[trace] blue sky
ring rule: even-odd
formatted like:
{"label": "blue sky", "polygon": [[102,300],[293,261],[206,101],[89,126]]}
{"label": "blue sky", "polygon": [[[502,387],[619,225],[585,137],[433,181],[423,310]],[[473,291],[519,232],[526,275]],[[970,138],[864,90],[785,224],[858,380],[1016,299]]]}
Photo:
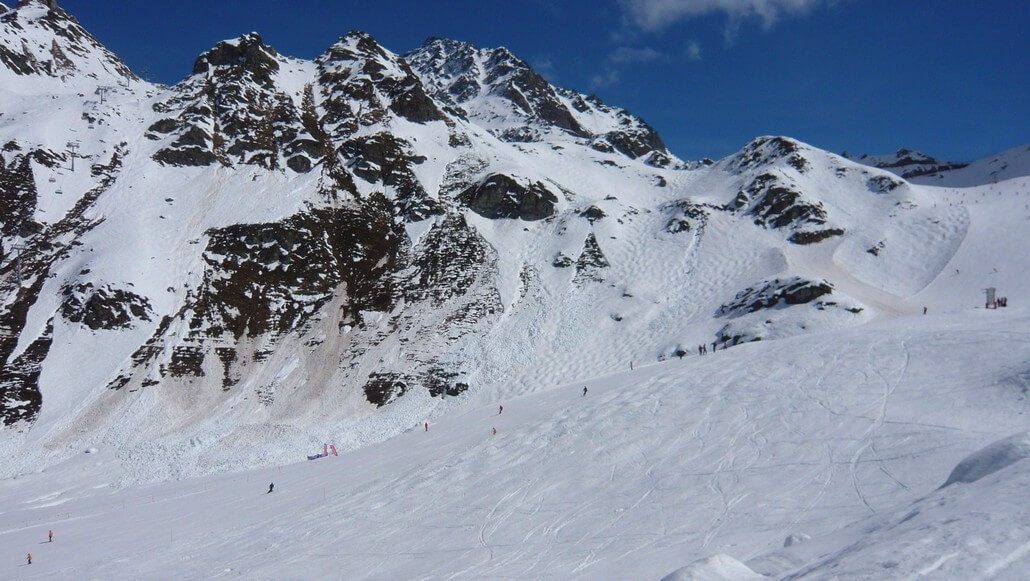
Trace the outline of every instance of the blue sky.
{"label": "blue sky", "polygon": [[134,69],[159,82],[174,83],[188,74],[197,55],[219,42],[254,30],[281,53],[310,60],[351,29],[366,30],[392,51],[403,54],[433,35],[467,41],[481,47],[506,46],[557,85],[596,95],[645,119],[659,131],[671,151],[684,159],[717,158],[733,153],[756,135],[784,134],[835,152],[887,154],[904,145],[945,159],[970,160],[1030,142],[1030,2],[1024,0],[971,2],[955,0],[549,0],[475,1],[223,0],[130,1],[58,0],[60,4]]}

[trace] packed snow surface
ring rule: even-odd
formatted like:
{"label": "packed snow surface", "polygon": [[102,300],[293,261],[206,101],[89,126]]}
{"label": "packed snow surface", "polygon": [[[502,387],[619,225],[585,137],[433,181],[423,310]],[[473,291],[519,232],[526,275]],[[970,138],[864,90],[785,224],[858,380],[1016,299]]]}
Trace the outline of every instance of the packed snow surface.
{"label": "packed snow surface", "polygon": [[[939,578],[1019,579],[1030,562],[1030,463],[1010,457],[977,480],[937,489],[966,457],[989,459],[1022,443],[989,444],[1027,429],[1030,310],[1012,308],[896,318],[853,329],[743,345],[715,353],[668,361],[460,411],[381,443],[332,457],[258,470],[143,486],[111,487],[118,477],[114,451],[100,448],[46,470],[0,481],[0,578],[166,578],[171,570],[180,578],[550,578],[658,579],[676,572],[672,578],[706,579],[748,570],[779,578],[906,578],[932,572]],[[782,546],[790,535],[803,542]]]}

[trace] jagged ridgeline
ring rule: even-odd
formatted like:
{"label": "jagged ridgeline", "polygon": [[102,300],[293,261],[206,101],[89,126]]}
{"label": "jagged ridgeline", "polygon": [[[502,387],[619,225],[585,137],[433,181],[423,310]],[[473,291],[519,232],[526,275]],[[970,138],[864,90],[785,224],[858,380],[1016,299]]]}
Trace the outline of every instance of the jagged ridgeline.
{"label": "jagged ridgeline", "polygon": [[[52,449],[68,451],[101,432],[120,443],[159,441],[208,469],[234,453],[230,442],[248,441],[288,462],[314,433],[349,433],[356,444],[398,433],[444,409],[449,396],[507,397],[685,353],[702,343],[766,340],[869,320],[868,285],[888,279],[899,294],[916,292],[937,274],[912,264],[946,264],[963,215],[931,204],[904,179],[782,137],[760,137],[720,162],[682,162],[666,149],[656,130],[624,109],[552,84],[509,51],[435,38],[404,54],[393,53],[363,32],[346,33],[312,61],[285,56],[253,32],[217,44],[197,58],[187,76],[171,87],[142,80],[52,1],[28,0],[0,13],[0,419],[16,433],[44,423]],[[199,451],[189,439],[205,430],[227,445]]]}
{"label": "jagged ridgeline", "polygon": [[[1,11],[0,60],[3,76],[26,93],[56,101],[48,110],[80,109],[63,137],[49,140],[15,127],[6,130],[0,174],[0,231],[3,235],[4,336],[0,346],[0,406],[5,424],[34,420],[41,408],[40,371],[70,358],[50,351],[54,333],[78,337],[121,335],[122,362],[93,375],[115,390],[133,393],[169,382],[196,381],[230,390],[249,382],[268,384],[276,352],[331,343],[338,352],[323,352],[338,388],[363,392],[367,402],[380,406],[419,386],[434,396],[466,390],[468,369],[448,349],[502,310],[496,249],[465,216],[532,222],[553,220],[574,198],[554,177],[516,163],[528,143],[583,150],[607,163],[619,158],[667,168],[681,167],[648,124],[595,98],[552,86],[511,52],[435,38],[403,56],[388,51],[366,33],[350,32],[311,62],[283,56],[254,32],[220,43],[196,59],[190,75],[172,87],[145,83],[54,1],[30,0]],[[248,176],[209,188],[208,205],[248,191],[249,205],[276,207],[266,212],[225,211],[216,219],[199,216],[183,221],[185,246],[150,248],[191,266],[178,271],[154,269],[135,274],[111,265],[112,254],[97,247],[125,233],[125,220],[110,210],[127,199],[144,213],[149,204],[167,211],[198,197],[181,176]],[[419,345],[409,353],[384,359],[382,345],[397,342]],[[298,193],[291,212],[271,201],[284,188]],[[49,108],[12,98],[7,111],[44,112]],[[77,200],[55,218],[51,199]],[[404,225],[433,221],[417,235]],[[601,256],[591,233],[586,250]],[[144,239],[119,241],[116,245],[151,244]],[[49,185],[75,181],[66,192]],[[128,345],[143,333],[147,338],[126,352]],[[121,164],[128,157],[132,175]]]}

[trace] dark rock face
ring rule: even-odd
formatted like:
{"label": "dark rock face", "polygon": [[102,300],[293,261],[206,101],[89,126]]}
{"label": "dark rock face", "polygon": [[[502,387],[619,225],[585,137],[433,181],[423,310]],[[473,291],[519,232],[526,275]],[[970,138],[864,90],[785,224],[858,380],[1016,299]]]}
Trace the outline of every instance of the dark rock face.
{"label": "dark rock face", "polygon": [[[370,124],[382,120],[387,109],[408,120],[417,123],[446,120],[445,116],[427,94],[420,80],[403,60],[392,56],[370,36],[357,30],[342,38],[318,60],[320,72],[319,82],[322,87],[329,111],[326,122],[330,125],[336,125],[348,118],[356,118],[357,124]],[[352,100],[361,103],[361,111],[355,112],[350,110]]]}
{"label": "dark rock face", "polygon": [[193,75],[209,72],[214,67],[227,67],[238,68],[249,73],[249,77],[266,87],[270,87],[272,83],[272,74],[279,70],[279,64],[276,59],[277,53],[275,49],[264,44],[260,36],[255,33],[250,33],[232,41],[218,43],[213,49],[201,55],[195,62],[192,73]]}
{"label": "dark rock face", "polygon": [[[65,257],[73,245],[79,244],[78,239],[98,224],[100,219],[87,217],[87,212],[115,180],[125,152],[124,143],[117,145],[108,164],[95,164],[91,169],[92,175],[99,178],[99,183],[81,197],[65,215],[55,222],[46,225],[27,220],[16,226],[16,232],[22,239],[23,248],[18,253],[19,261],[5,259],[0,267],[0,277],[22,281],[15,288],[0,287],[0,332],[0,423],[9,425],[15,422],[34,420],[39,411],[42,400],[38,382],[42,363],[49,351],[52,340],[52,318],[43,334],[35,338],[29,347],[13,358],[26,324],[28,312],[36,302],[54,263]],[[30,189],[23,173],[6,174],[13,181],[9,182],[0,175],[0,186],[11,192],[14,199],[20,199],[32,190],[33,206],[35,202],[34,181]],[[3,226],[12,227],[10,220],[21,219],[15,204],[15,210],[9,209]],[[48,163],[54,156],[46,152],[34,152],[32,158]]]}
{"label": "dark rock face", "polygon": [[104,329],[108,330],[132,327],[135,320],[150,321],[153,313],[149,300],[126,290],[114,288],[109,285],[95,289],[93,283],[81,283],[73,286],[67,286],[62,289],[64,299],[59,310],[60,314],[70,321],[83,324],[93,330]]}
{"label": "dark rock face", "polygon": [[492,219],[509,218],[530,221],[540,220],[554,215],[558,198],[540,182],[525,185],[504,174],[492,174],[477,185],[470,187],[458,195],[458,200],[480,215]]}
{"label": "dark rock face", "polygon": [[665,227],[666,231],[673,234],[694,231],[698,236],[703,234],[709,215],[705,205],[696,204],[686,199],[668,204],[662,207],[663,212],[671,215]]}
{"label": "dark rock face", "polygon": [[408,386],[401,375],[396,373],[372,373],[363,388],[367,399],[370,403],[379,407],[385,406],[404,394],[408,390]]}
{"label": "dark rock face", "polygon": [[755,224],[778,229],[790,226],[796,227],[805,224],[814,224],[821,225],[826,223],[826,213],[821,204],[808,202],[801,192],[786,184],[776,174],[764,173],[753,180],[745,190],[751,202],[747,213],[754,217]]}
{"label": "dark rock face", "polygon": [[891,192],[903,184],[901,182],[890,177],[881,175],[881,176],[872,177],[867,182],[867,186],[872,193],[885,194]]}
{"label": "dark rock face", "polygon": [[149,126],[147,136],[154,140],[175,137],[173,141],[154,155],[155,160],[165,165],[206,166],[218,163],[227,166],[236,163],[255,165],[275,170],[285,164],[292,169],[310,170],[310,160],[285,162],[301,153],[317,156],[323,149],[310,145],[318,143],[306,130],[302,117],[304,112],[294,104],[293,100],[276,86],[275,75],[281,66],[280,58],[274,49],[264,44],[257,34],[252,33],[234,40],[222,42],[196,60],[192,76],[178,85],[175,96],[154,106],[156,112],[175,114]]}
{"label": "dark rock face", "polygon": [[[610,132],[604,135],[605,140],[612,145],[614,149],[627,156],[634,159],[656,152],[663,153],[667,151],[664,144],[656,131],[641,120],[636,127],[629,127],[623,130]],[[654,160],[657,167],[663,167],[669,163],[669,159],[666,154]]]}
{"label": "dark rock face", "polygon": [[282,334],[296,329],[331,299],[338,285],[345,284],[350,303],[344,308],[351,321],[359,322],[361,310],[389,311],[393,303],[393,277],[406,250],[407,238],[402,229],[394,223],[389,201],[380,194],[372,196],[355,209],[320,210],[298,215],[281,223],[233,226],[210,233],[211,239],[203,257],[209,266],[204,288],[195,305],[191,328],[207,327],[207,334],[213,336],[225,334],[237,339],[246,334],[252,337],[265,333]]}
{"label": "dark rock face", "polygon": [[731,166],[739,170],[758,167],[771,164],[781,159],[786,159],[788,164],[803,173],[808,164],[802,155],[799,145],[792,140],[781,137],[761,137],[752,141],[743,148],[731,162]]}
{"label": "dark rock face", "polygon": [[595,235],[591,232],[584,241],[584,247],[582,252],[576,262],[576,272],[575,281],[580,282],[589,281],[599,281],[603,280],[603,270],[609,268],[610,264],[604,255],[596,239]]}
{"label": "dark rock face", "polygon": [[803,304],[811,302],[823,295],[831,293],[834,288],[826,281],[816,282],[802,279],[798,277],[792,277],[784,280],[776,279],[766,282],[760,286],[746,289],[738,293],[732,301],[721,306],[716,313],[716,317],[735,317],[760,310],[775,308],[782,306]]}
{"label": "dark rock face", "polygon": [[173,377],[201,377],[205,376],[203,368],[205,357],[205,351],[201,346],[177,346],[173,348],[170,362],[160,370],[162,376],[169,375]]}
{"label": "dark rock face", "polygon": [[53,319],[49,319],[41,336],[37,338],[15,359],[7,362],[0,377],[0,425],[11,425],[17,422],[34,420],[42,406],[42,396],[38,386],[38,382],[42,364],[49,352],[53,339]]}
{"label": "dark rock face", "polygon": [[558,268],[566,268],[571,266],[575,264],[575,261],[571,257],[567,256],[562,253],[558,253],[555,257],[552,262],[552,266]]}
{"label": "dark rock face", "polygon": [[[425,302],[434,307],[438,307],[451,300],[464,295],[474,286],[477,280],[485,278],[492,273],[490,246],[469,224],[461,214],[453,214],[448,216],[430,230],[418,251],[412,258],[414,273],[406,282],[404,294],[408,302]],[[495,305],[486,305],[482,314],[493,312]]]}
{"label": "dark rock face", "polygon": [[[909,179],[940,172],[949,171],[966,167],[968,163],[959,163],[939,160],[920,152],[901,148],[894,154],[894,158],[885,160],[873,158],[867,155],[853,157],[845,152],[841,156],[867,165],[888,170],[905,179]],[[872,192],[879,191],[871,187]]]}
{"label": "dark rock face", "polygon": [[[510,142],[540,141],[550,129],[556,129],[577,137],[591,139],[593,148],[605,152],[618,152],[631,158],[640,158],[657,167],[665,167],[673,162],[658,133],[646,123],[623,110],[608,106],[595,96],[586,97],[575,92],[552,86],[526,63],[505,49],[478,49],[470,44],[446,39],[430,38],[418,49],[404,55],[404,59],[421,75],[429,93],[437,100],[466,110],[462,117],[491,116],[492,111],[478,112],[472,100],[482,96],[496,97],[510,104],[514,126],[493,131],[498,138]],[[608,124],[619,127],[596,134],[590,132],[577,119],[576,114],[598,115],[609,119]]]}
{"label": "dark rock face", "polygon": [[801,231],[795,232],[787,239],[792,243],[801,245],[805,245],[817,243],[829,238],[843,235],[846,231],[841,228],[829,228],[827,229],[812,231]]}
{"label": "dark rock face", "polygon": [[18,155],[5,167],[2,156],[0,159],[0,233],[5,237],[14,235],[20,232],[27,223],[31,222],[37,206],[37,192],[29,155]]}
{"label": "dark rock face", "polygon": [[[400,292],[395,274],[407,264],[407,238],[402,226],[395,223],[390,202],[381,194],[374,194],[354,206],[334,209],[312,209],[276,223],[236,225],[208,232],[210,239],[202,257],[208,265],[197,293],[190,293],[176,315],[164,318],[149,340],[132,355],[132,368],[138,371],[154,362],[161,353],[171,350],[171,360],[158,369],[163,377],[204,377],[206,361],[214,357],[221,366],[223,391],[239,383],[237,345],[242,338],[263,336],[273,343],[286,334],[303,330],[313,316],[318,315],[329,301],[343,292],[347,296],[340,323],[363,327],[361,311],[390,312]],[[167,335],[174,319],[187,320],[190,332],[171,346]],[[126,370],[108,386],[114,390],[126,386],[136,371]],[[258,401],[269,406],[275,401],[272,391],[258,391]],[[263,362],[272,351],[260,350],[253,352],[252,361]]]}
{"label": "dark rock face", "polygon": [[579,215],[585,218],[592,224],[597,221],[603,219],[606,215],[603,210],[602,210],[596,206],[589,206],[591,207],[584,209],[586,210],[581,211]]}
{"label": "dark rock face", "polygon": [[564,130],[574,135],[583,136],[587,134],[561,100],[553,87],[529,66],[504,48],[481,51],[469,44],[431,37],[421,48],[404,55],[404,59],[424,76],[435,80],[436,85],[430,88],[431,93],[440,100],[460,106],[481,93],[488,93],[506,99],[524,116]]}
{"label": "dark rock face", "polygon": [[425,157],[412,155],[410,143],[384,132],[347,141],[340,148],[341,154],[349,158],[348,167],[353,174],[371,183],[378,184],[394,189],[398,214],[411,221],[421,221],[433,215],[443,214],[443,210],[435,200],[430,198],[412,171],[411,166],[425,162]]}

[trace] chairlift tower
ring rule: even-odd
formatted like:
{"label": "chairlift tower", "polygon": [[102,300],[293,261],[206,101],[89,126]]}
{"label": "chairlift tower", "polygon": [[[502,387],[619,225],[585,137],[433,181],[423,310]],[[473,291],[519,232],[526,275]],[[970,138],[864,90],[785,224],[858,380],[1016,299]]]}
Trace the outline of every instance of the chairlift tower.
{"label": "chairlift tower", "polygon": [[80,143],[76,141],[71,141],[66,144],[70,151],[71,163],[71,171],[75,172],[74,171],[74,160],[77,155],[77,150],[80,146]]}
{"label": "chairlift tower", "polygon": [[17,253],[15,257],[15,267],[18,286],[21,287],[23,282],[22,268],[21,255],[24,250],[26,250],[26,246],[20,244],[16,244],[11,247]]}

